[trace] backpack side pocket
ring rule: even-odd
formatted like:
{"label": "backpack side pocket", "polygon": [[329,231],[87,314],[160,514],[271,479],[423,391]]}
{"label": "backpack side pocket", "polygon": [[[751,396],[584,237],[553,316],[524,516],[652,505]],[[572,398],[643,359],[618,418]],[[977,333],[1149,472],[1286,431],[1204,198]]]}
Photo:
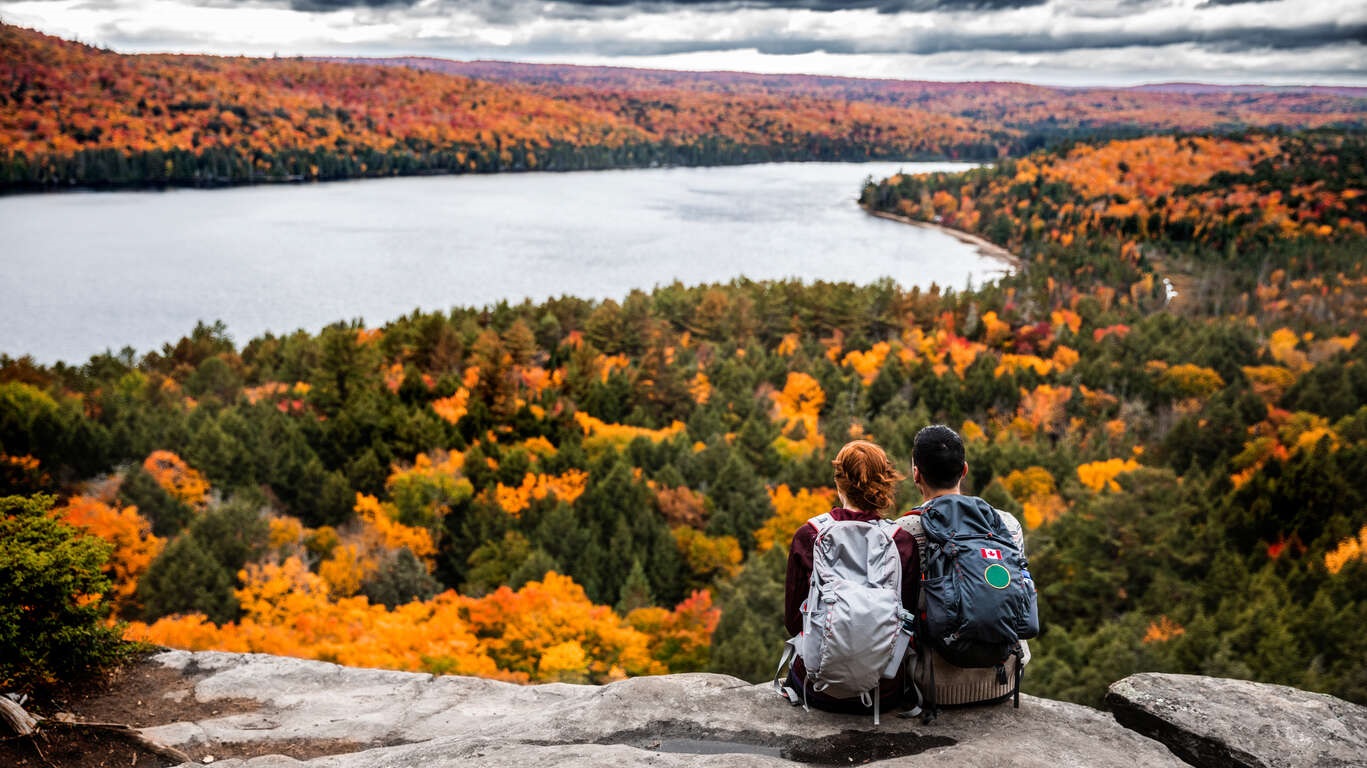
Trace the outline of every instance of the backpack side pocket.
{"label": "backpack side pocket", "polygon": [[1038,603],[1037,590],[1027,568],[1022,567],[1019,589],[1019,608],[1018,619],[1014,628],[1019,639],[1028,639],[1035,638],[1039,632]]}
{"label": "backpack side pocket", "polygon": [[925,597],[925,622],[928,640],[937,644],[943,645],[959,632],[962,622],[962,598],[960,594],[958,580],[951,574],[928,579],[923,582],[921,587]]}

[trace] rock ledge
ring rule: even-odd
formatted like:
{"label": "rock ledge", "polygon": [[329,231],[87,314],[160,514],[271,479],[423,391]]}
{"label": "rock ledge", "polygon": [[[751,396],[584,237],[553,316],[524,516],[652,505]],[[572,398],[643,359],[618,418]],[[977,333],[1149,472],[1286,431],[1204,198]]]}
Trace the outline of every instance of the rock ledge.
{"label": "rock ledge", "polygon": [[302,760],[276,755],[213,763],[228,768],[372,768],[480,766],[526,768],[649,765],[663,767],[713,765],[741,766],[848,765],[878,761],[880,765],[1007,765],[1046,768],[1091,768],[1184,765],[1165,746],[1121,726],[1105,713],[1078,705],[1025,696],[1018,710],[1008,704],[949,711],[931,725],[887,713],[878,729],[869,718],[806,711],[787,705],[767,687],[712,673],[635,678],[600,687],[560,684],[521,686],[474,678],[346,668],[326,663],[263,655],[169,651],[153,660],[192,679],[197,700],[250,699],[261,703],[255,711],[143,729],[144,734],[160,743],[184,748],[220,744],[284,744],[301,739],[334,739],[361,744],[361,751]]}
{"label": "rock ledge", "polygon": [[556,684],[521,686],[483,679],[355,668],[269,655],[168,651],[151,660],[185,677],[197,702],[246,701],[249,709],[225,707],[223,715],[141,729],[154,742],[202,753],[224,745],[253,745],[248,754],[264,754],[305,741],[327,741],[355,751],[303,760],[276,754],[213,763],[228,768],[454,768],[469,765],[526,768],[651,765],[663,768],[720,765],[760,768],[801,765],[971,766],[1004,765],[1044,768],[1133,768],[1137,766],[1238,766],[1280,768],[1367,766],[1367,709],[1332,697],[1274,685],[1182,675],[1136,674],[1113,685],[1107,698],[1115,716],[1083,706],[1023,695],[1019,710],[1007,704],[949,710],[930,725],[886,713],[879,728],[867,717],[838,715],[790,707],[765,686],[714,673],[635,678],[603,686]]}
{"label": "rock ledge", "polygon": [[1145,673],[1133,675],[1111,685],[1106,701],[1120,723],[1170,746],[1173,752],[1194,766],[1234,766],[1252,768],[1361,768],[1367,765],[1367,708],[1329,696],[1283,686],[1245,681],[1173,674]]}

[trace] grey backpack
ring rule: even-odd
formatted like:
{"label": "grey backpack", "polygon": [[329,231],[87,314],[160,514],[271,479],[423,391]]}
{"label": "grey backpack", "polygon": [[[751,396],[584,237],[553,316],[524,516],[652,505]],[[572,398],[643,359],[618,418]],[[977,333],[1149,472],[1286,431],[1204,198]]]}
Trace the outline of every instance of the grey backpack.
{"label": "grey backpack", "polygon": [[912,617],[901,605],[902,563],[893,535],[898,526],[891,521],[837,521],[827,512],[808,521],[817,531],[813,547],[813,565],[807,598],[803,605],[803,632],[787,641],[775,678],[775,688],[793,704],[798,703],[799,693],[784,685],[784,667],[799,655],[807,672],[801,700],[806,707],[806,687],[835,698],[859,698],[867,706],[873,707],[875,725],[879,723],[879,689],[882,679],[896,677],[905,654],[909,633],[903,631],[904,618],[909,629]]}

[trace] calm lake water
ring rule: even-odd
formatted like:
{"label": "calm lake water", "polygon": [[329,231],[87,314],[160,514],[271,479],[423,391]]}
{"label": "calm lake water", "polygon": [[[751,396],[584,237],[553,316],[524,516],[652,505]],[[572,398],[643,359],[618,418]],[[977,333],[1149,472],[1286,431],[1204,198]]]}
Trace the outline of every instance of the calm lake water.
{"label": "calm lake water", "polygon": [[907,286],[977,286],[1002,273],[1004,266],[943,233],[870,217],[855,202],[864,177],[970,167],[943,163],[823,163],[546,174],[429,177],[209,190],[34,195],[0,198],[0,353],[33,356],[41,362],[82,363],[95,353],[131,346],[140,354],[187,334],[197,321],[223,320],[238,345],[268,331],[283,335],[301,327],[313,333],[331,322],[360,318],[374,327],[418,308],[430,311],[567,295],[621,299],[633,288],[725,281],[738,277],[869,282],[887,276]]}

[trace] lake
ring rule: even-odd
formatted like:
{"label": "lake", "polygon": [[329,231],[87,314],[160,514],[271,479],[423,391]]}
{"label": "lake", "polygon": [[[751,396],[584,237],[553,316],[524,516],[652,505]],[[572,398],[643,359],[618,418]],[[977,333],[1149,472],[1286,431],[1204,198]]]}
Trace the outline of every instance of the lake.
{"label": "lake", "polygon": [[729,281],[734,278],[872,281],[888,276],[907,287],[982,285],[1006,268],[945,233],[868,216],[855,204],[863,179],[897,173],[968,169],[963,163],[774,164],[732,167],[427,177],[205,190],[27,195],[0,198],[0,353],[81,364],[94,354],[130,346],[142,354],[189,333],[197,321],[223,320],[238,345],[266,332],[317,331],[331,322],[360,318],[374,327],[419,308],[427,311],[565,295],[621,299],[633,288]]}

